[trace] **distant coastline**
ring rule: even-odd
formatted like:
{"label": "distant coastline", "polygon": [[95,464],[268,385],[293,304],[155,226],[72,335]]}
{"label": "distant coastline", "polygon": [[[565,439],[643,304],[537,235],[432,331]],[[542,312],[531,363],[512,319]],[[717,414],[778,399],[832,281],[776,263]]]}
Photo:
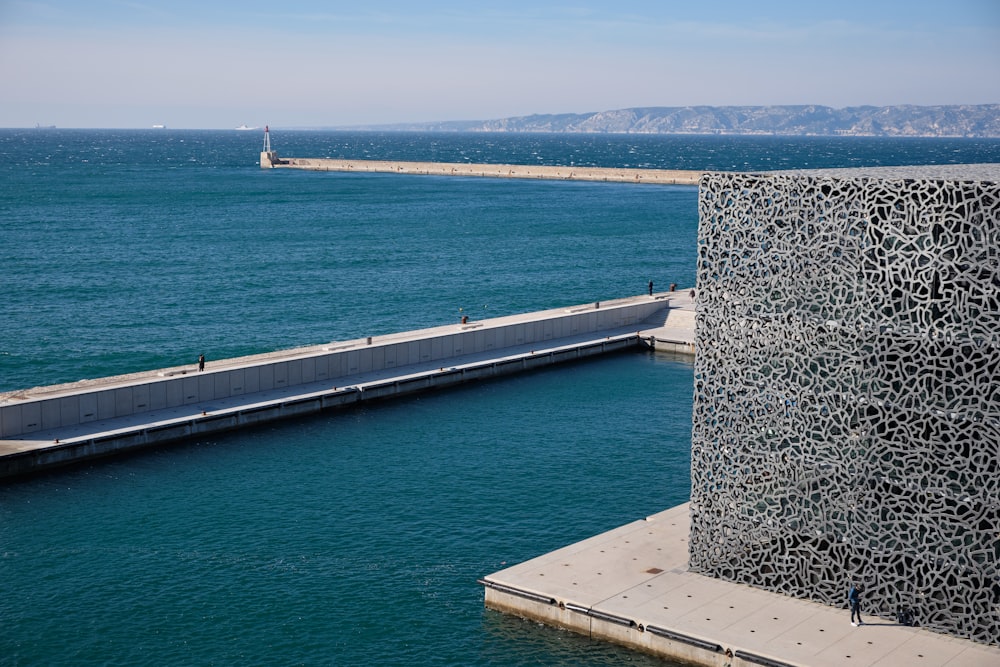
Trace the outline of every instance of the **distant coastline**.
{"label": "distant coastline", "polygon": [[589,113],[543,114],[488,120],[447,121],[310,128],[319,129],[399,131],[546,133],[612,133],[704,135],[818,136],[1000,138],[1000,104],[981,105],[901,106],[861,106],[838,109],[816,105],[641,107]]}

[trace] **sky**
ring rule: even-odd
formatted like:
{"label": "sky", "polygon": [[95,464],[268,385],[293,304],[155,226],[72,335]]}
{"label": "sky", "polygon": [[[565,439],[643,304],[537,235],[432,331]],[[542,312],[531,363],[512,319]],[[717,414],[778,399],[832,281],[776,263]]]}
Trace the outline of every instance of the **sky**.
{"label": "sky", "polygon": [[581,113],[650,106],[819,104],[833,107],[1000,103],[1000,0],[839,0],[835,2],[718,0],[707,2],[664,0],[507,0],[499,2],[424,0],[269,0],[0,0],[0,127],[72,127],[147,128],[160,123],[172,128],[291,127],[325,127],[455,120],[480,120],[548,113]]}

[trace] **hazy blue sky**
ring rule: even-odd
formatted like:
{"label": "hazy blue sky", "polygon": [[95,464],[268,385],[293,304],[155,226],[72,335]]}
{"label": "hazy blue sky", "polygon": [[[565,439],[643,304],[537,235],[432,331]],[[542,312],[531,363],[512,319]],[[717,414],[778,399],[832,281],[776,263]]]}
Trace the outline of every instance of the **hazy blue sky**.
{"label": "hazy blue sky", "polygon": [[493,118],[540,113],[589,112],[637,106],[813,104],[835,106],[906,104],[975,104],[1000,102],[1000,0],[733,1],[601,0],[508,0],[501,2],[406,0],[351,2],[308,0],[0,0],[0,126],[121,127],[231,128],[242,123],[282,127]]}

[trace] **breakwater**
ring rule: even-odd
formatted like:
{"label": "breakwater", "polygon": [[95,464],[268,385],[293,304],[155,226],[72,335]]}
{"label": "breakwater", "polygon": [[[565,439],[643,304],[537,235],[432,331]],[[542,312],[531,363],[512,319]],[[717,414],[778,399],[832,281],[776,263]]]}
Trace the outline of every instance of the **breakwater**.
{"label": "breakwater", "polygon": [[[666,293],[471,322],[233,359],[209,362],[202,371],[195,365],[0,394],[0,478],[120,452],[322,411],[368,400],[383,399],[531,369],[646,344],[685,353],[691,350],[694,329],[689,326],[692,301],[687,293]],[[671,326],[671,313],[677,313],[678,324]]]}
{"label": "breakwater", "polygon": [[697,185],[703,172],[682,170],[611,168],[591,167],[426,162],[339,159],[327,158],[282,158],[272,151],[261,152],[260,164],[262,168],[281,168],[322,171],[477,177],[548,180],[588,181],[670,185]]}

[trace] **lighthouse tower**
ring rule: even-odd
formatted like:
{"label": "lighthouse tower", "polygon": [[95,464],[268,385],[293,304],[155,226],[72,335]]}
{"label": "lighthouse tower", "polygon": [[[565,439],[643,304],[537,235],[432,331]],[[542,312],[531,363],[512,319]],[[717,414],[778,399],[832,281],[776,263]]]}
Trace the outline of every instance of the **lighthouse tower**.
{"label": "lighthouse tower", "polygon": [[260,164],[261,168],[272,168],[280,162],[276,152],[272,151],[269,133],[269,128],[266,124],[265,128],[263,148],[260,157]]}

